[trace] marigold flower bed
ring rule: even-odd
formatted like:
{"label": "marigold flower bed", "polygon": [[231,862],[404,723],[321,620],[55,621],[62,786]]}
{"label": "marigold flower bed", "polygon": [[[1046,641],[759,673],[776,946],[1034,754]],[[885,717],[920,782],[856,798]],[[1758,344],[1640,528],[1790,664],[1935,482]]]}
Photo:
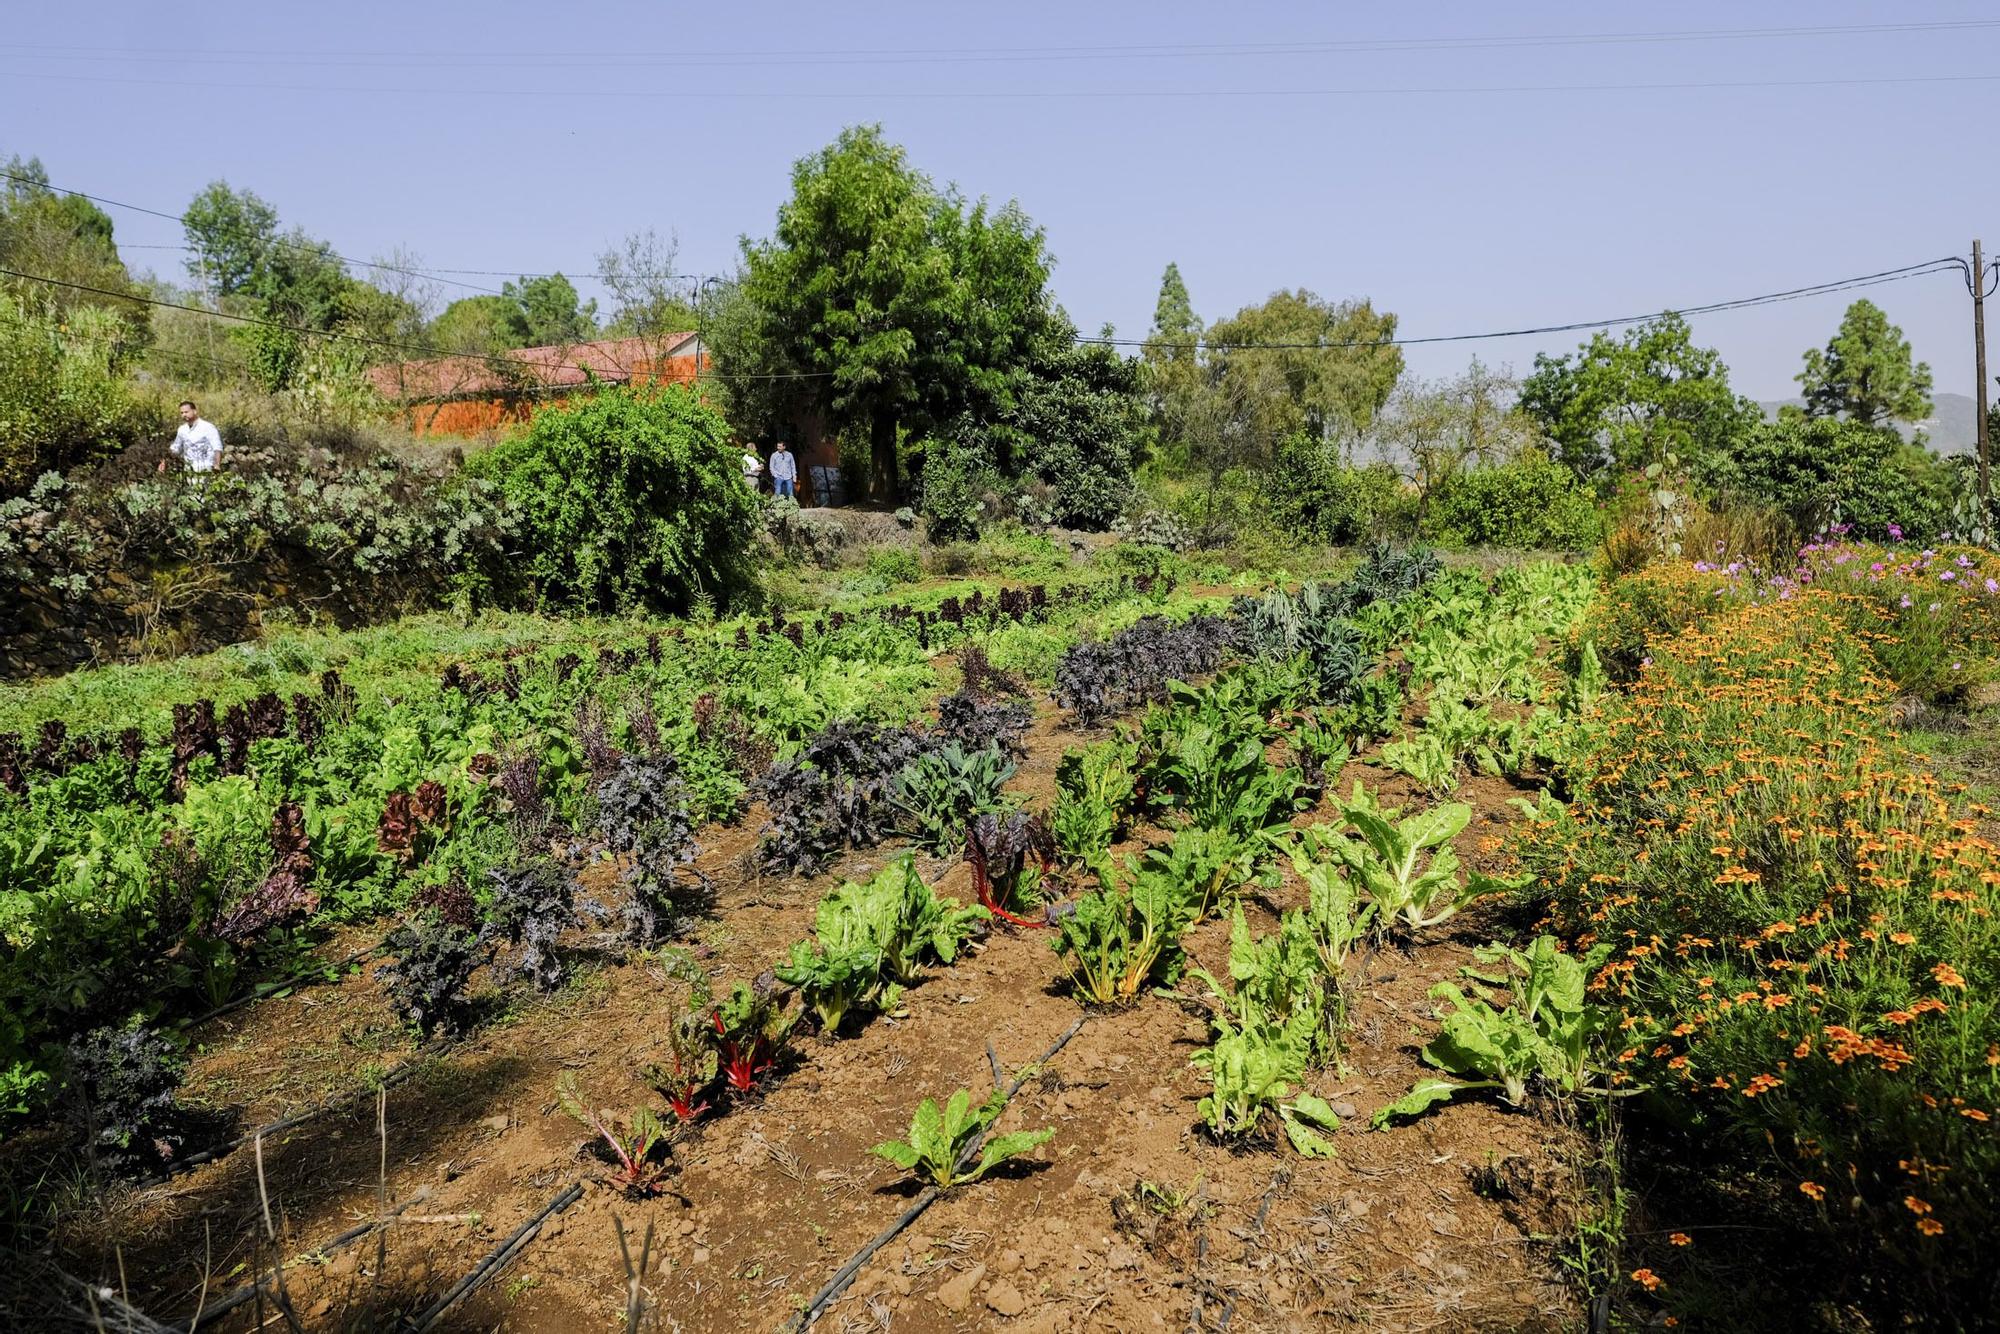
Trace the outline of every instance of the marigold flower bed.
{"label": "marigold flower bed", "polygon": [[[1789,1173],[1785,1187],[1816,1203],[1827,1228],[1883,1264],[1911,1270],[1900,1290],[1972,1289],[1989,1281],[1976,1260],[1995,1222],[1993,1191],[2000,1183],[1999,930],[1992,915],[2000,849],[1977,831],[1987,811],[1939,784],[1888,723],[1897,688],[1882,672],[1881,608],[1875,581],[1839,574],[1738,598],[1722,570],[1645,576],[1608,589],[1600,627],[1672,621],[1707,584],[1712,612],[1692,628],[1651,641],[1630,692],[1604,707],[1599,744],[1576,751],[1570,809],[1526,832],[1519,851],[1545,887],[1556,924],[1577,942],[1609,941],[1616,950],[1592,989],[1623,1012],[1615,1083],[1650,1091],[1643,1105],[1699,1127],[1707,1141],[1747,1171]],[[1964,598],[1984,597],[1984,575],[1943,584],[1972,584]]]}

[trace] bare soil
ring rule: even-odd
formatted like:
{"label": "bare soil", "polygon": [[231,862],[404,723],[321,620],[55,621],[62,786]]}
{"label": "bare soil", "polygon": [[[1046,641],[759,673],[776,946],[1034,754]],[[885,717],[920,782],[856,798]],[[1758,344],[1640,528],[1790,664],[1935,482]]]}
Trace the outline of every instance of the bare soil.
{"label": "bare soil", "polygon": [[[572,1181],[585,1193],[435,1327],[545,1332],[621,1326],[628,1286],[615,1224],[622,1221],[636,1258],[648,1227],[655,1237],[642,1288],[650,1328],[696,1331],[774,1329],[793,1316],[839,1265],[907,1208],[913,1192],[867,1147],[903,1133],[918,1100],[992,1085],[989,1048],[1011,1079],[1080,1015],[1043,933],[1003,928],[850,1037],[808,1039],[762,1099],[698,1126],[675,1143],[667,1194],[635,1200],[615,1190],[552,1095],[558,1074],[571,1070],[594,1104],[624,1111],[661,1101],[640,1080],[679,988],[655,962],[623,959],[580,934],[571,985],[542,1001],[493,990],[485,1023],[446,1050],[419,1050],[389,1014],[371,971],[255,1004],[206,1025],[189,1090],[254,1126],[332,1099],[331,1111],[255,1145],[69,1219],[57,1241],[70,1272],[115,1282],[120,1256],[134,1305],[180,1322],[242,1285],[271,1252],[260,1246],[267,1197],[292,1307],[307,1330],[381,1328],[428,1305]],[[946,1197],[870,1261],[821,1321],[823,1329],[1569,1330],[1582,1317],[1555,1250],[1571,1231],[1583,1142],[1554,1118],[1469,1100],[1385,1132],[1368,1130],[1368,1114],[1409,1089],[1431,1024],[1427,989],[1470,960],[1470,948],[1504,929],[1498,906],[1479,906],[1406,951],[1390,947],[1350,966],[1353,1030],[1343,1063],[1315,1086],[1344,1116],[1334,1161],[1307,1161],[1277,1142],[1234,1151],[1209,1139],[1195,1116],[1206,1082],[1187,1060],[1207,1039],[1199,1012],[1166,996],[1088,1015],[1080,1032],[1013,1100],[1001,1128],[1056,1127],[1033,1157]],[[859,851],[819,879],[758,877],[749,867],[761,811],[707,833],[701,865],[719,884],[717,911],[686,943],[722,987],[767,969],[810,929],[815,903],[835,882],[878,869],[893,849]],[[1060,755],[1087,739],[1042,705],[1014,788],[1035,804],[1049,800]],[[1515,786],[1476,778],[1459,793],[1479,811],[1459,842],[1468,863],[1492,869]],[[316,1248],[375,1214],[381,1196],[408,1207],[394,1226],[327,1257]],[[1189,933],[1193,959],[1219,974],[1226,966],[1228,924],[1212,919]],[[1413,799],[1402,778],[1357,761],[1338,777],[1339,791],[1361,777],[1388,802]],[[246,1304],[206,1329],[245,1331],[283,1320],[268,1302]],[[1260,929],[1305,895],[1289,876],[1281,891],[1245,905]],[[920,857],[925,877],[970,900],[966,867]],[[417,1061],[381,1100],[387,1144],[378,1139],[375,1079]]]}

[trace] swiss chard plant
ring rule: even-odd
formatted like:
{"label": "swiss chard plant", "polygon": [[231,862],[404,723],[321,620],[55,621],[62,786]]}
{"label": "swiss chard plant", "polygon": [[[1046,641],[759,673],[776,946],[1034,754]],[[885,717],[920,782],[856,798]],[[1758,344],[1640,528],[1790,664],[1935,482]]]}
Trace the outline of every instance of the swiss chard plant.
{"label": "swiss chard plant", "polygon": [[1193,1064],[1208,1073],[1212,1091],[1197,1103],[1197,1112],[1213,1134],[1222,1140],[1240,1139],[1257,1132],[1275,1112],[1295,1150],[1308,1157],[1334,1157],[1334,1147],[1320,1132],[1336,1129],[1339,1121],[1329,1104],[1300,1087],[1312,1064],[1313,1038],[1301,1016],[1285,1022],[1253,1003],[1241,1004],[1216,1016],[1214,1041],[1192,1058]]}
{"label": "swiss chard plant", "polygon": [[1108,851],[1123,834],[1139,800],[1138,782],[1133,769],[1137,746],[1123,734],[1066,754],[1058,765],[1056,798],[1049,824],[1057,847],[1066,858],[1083,862]]}
{"label": "swiss chard plant", "polygon": [[731,992],[713,1011],[710,1019],[726,1085],[733,1094],[754,1093],[765,1076],[777,1067],[785,1052],[798,1013],[784,1006],[768,974],[753,984],[738,982]]}
{"label": "swiss chard plant", "polygon": [[1046,825],[1037,817],[1020,811],[1005,815],[983,814],[974,821],[966,839],[965,859],[972,871],[977,902],[997,919],[1017,925],[1038,928],[1049,925],[1044,918],[1024,916],[1023,911],[1040,905],[1043,882],[1054,874],[1054,843]]}
{"label": "swiss chard plant", "polygon": [[869,882],[849,882],[823,899],[817,911],[814,940],[795,942],[789,960],[775,971],[777,979],[797,988],[825,1032],[837,1030],[849,1011],[893,1010],[904,987],[918,980],[928,959],[950,964],[963,944],[988,917],[986,909],[941,898],[922,879],[908,856],[896,858]]}
{"label": "swiss chard plant", "polygon": [[713,1106],[706,1096],[718,1076],[720,1061],[706,977],[697,968],[688,968],[682,974],[690,989],[684,1002],[669,1007],[663,1025],[666,1060],[648,1064],[640,1071],[648,1084],[667,1098],[671,1110],[681,1122],[692,1122]]}
{"label": "swiss chard plant", "polygon": [[1303,842],[1309,856],[1327,856],[1340,863],[1372,902],[1375,928],[1379,934],[1395,929],[1414,931],[1439,924],[1484,894],[1513,887],[1512,883],[1476,872],[1461,877],[1461,862],[1451,842],[1471,820],[1472,808],[1464,803],[1446,803],[1404,818],[1399,809],[1382,810],[1357,784],[1352,798],[1341,804],[1342,814],[1357,837],[1320,827],[1306,831]]}
{"label": "swiss chard plant", "polygon": [[1182,967],[1181,935],[1195,920],[1203,887],[1155,865],[1129,862],[1121,879],[1107,858],[1099,858],[1093,867],[1100,887],[1056,911],[1054,949],[1066,961],[1076,993],[1086,1001],[1097,1004],[1131,1004],[1147,985],[1173,982]]}
{"label": "swiss chard plant", "polygon": [[912,1117],[908,1140],[889,1140],[872,1147],[871,1152],[943,1191],[979,1179],[1001,1164],[1031,1151],[1055,1136],[1052,1128],[989,1136],[989,1131],[1007,1105],[1005,1093],[997,1088],[982,1104],[972,1105],[970,1092],[962,1089],[953,1093],[942,1108],[934,1099],[925,1098]]}
{"label": "swiss chard plant", "polygon": [[[1556,938],[1543,936],[1524,951],[1496,943],[1474,952],[1482,965],[1505,964],[1505,973],[1464,969],[1473,986],[1470,994],[1453,982],[1442,982],[1432,989],[1431,997],[1449,1002],[1453,1008],[1440,1016],[1440,1032],[1423,1049],[1422,1058],[1440,1073],[1420,1079],[1409,1094],[1377,1111],[1375,1125],[1415,1115],[1468,1090],[1494,1089],[1510,1105],[1521,1106],[1536,1075],[1560,1092],[1577,1093],[1586,1087],[1593,1044],[1616,1019],[1612,1011],[1587,1000],[1588,977],[1611,953],[1607,943],[1582,956],[1565,953]],[[1513,994],[1512,1004],[1497,1007],[1480,983],[1506,986]]]}
{"label": "swiss chard plant", "polygon": [[669,1169],[666,1159],[668,1128],[650,1108],[640,1107],[628,1118],[619,1118],[615,1113],[591,1107],[580,1092],[574,1072],[565,1071],[557,1079],[557,1101],[563,1112],[591,1131],[598,1154],[611,1168],[611,1183],[636,1197],[657,1194]]}

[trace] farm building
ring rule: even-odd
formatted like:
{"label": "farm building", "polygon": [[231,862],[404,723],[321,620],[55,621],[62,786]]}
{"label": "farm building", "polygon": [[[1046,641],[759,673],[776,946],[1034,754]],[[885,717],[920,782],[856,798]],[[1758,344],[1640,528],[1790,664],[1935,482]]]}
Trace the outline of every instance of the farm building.
{"label": "farm building", "polygon": [[530,418],[537,408],[599,384],[692,383],[709,364],[696,333],[690,332],[524,348],[505,353],[505,360],[476,356],[452,356],[374,366],[368,373],[375,390],[400,407],[410,430],[419,435],[478,436]]}
{"label": "farm building", "polygon": [[[480,438],[529,419],[538,408],[605,384],[694,384],[712,365],[696,333],[686,332],[516,349],[499,358],[463,355],[379,365],[367,371],[372,386],[398,409],[414,435]],[[798,459],[801,503],[826,503],[837,489],[838,448],[814,420],[806,419],[788,439]],[[752,445],[768,459],[771,441]]]}

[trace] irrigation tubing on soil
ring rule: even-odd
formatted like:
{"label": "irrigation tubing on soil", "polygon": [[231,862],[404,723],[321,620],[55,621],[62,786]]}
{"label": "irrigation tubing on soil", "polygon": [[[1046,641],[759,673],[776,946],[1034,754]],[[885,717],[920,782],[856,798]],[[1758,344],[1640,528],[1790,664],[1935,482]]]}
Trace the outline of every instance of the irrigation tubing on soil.
{"label": "irrigation tubing on soil", "polygon": [[[795,1334],[808,1328],[845,1289],[871,1257],[910,1225],[945,1193],[937,1187],[927,1187],[900,1216],[837,1269],[804,1310],[782,1327],[783,1334]],[[1004,1092],[1003,1109],[1030,1075],[1051,1060],[1082,1029],[1086,1015],[1077,1018],[1042,1056],[1025,1066]],[[981,1134],[958,1159],[960,1168],[976,1158],[988,1136]]]}
{"label": "irrigation tubing on soil", "polygon": [[[409,1198],[384,1215],[359,1224],[335,1236],[306,1254],[322,1256],[330,1255],[361,1239],[392,1222],[411,1207],[430,1198],[431,1188],[427,1185],[420,1188]],[[267,1281],[260,1277],[214,1304],[201,1310],[184,1326],[175,1326],[176,1334],[191,1334],[211,1321],[253,1299]]]}
{"label": "irrigation tubing on soil", "polygon": [[188,1028],[196,1027],[262,999],[271,998],[322,976],[330,969],[344,975],[347,969],[381,951],[385,942],[379,940],[376,944],[366,947],[330,964],[321,964],[274,984],[266,984],[187,1021]]}
{"label": "irrigation tubing on soil", "polygon": [[583,1192],[582,1183],[572,1183],[494,1249],[469,1273],[404,1327],[411,1334],[419,1334],[431,1328],[443,1314],[522,1250],[547,1218],[568,1208]]}

